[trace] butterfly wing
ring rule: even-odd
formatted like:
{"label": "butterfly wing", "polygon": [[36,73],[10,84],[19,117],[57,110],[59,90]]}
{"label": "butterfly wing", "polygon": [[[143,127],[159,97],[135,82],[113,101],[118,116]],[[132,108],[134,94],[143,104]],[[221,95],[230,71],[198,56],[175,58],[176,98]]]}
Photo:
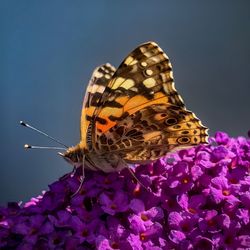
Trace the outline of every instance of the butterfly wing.
{"label": "butterfly wing", "polygon": [[170,106],[163,104],[154,104],[140,110],[120,121],[109,131],[103,134],[99,138],[100,152],[113,153],[119,154],[120,158],[130,163],[145,163],[159,158],[171,151],[197,145],[201,143],[207,143],[207,129],[203,126],[198,118],[190,111],[181,108],[177,106]]}
{"label": "butterfly wing", "polygon": [[172,71],[172,67],[167,56],[157,44],[153,42],[149,42],[141,45],[128,55],[119,67],[109,82],[99,101],[102,105],[95,109],[92,117],[93,129],[92,142],[98,154],[102,154],[115,152],[128,162],[143,162],[156,159],[164,155],[168,152],[181,147],[186,147],[207,142],[207,130],[193,113],[186,110],[185,106],[182,99],[175,89]]}
{"label": "butterfly wing", "polygon": [[81,139],[80,143],[83,148],[87,148],[88,147],[87,142],[88,138],[90,141],[91,139],[89,134],[92,133],[90,126],[90,121],[91,121],[97,107],[100,106],[100,101],[104,91],[115,71],[115,67],[114,67],[108,63],[98,67],[94,70],[91,78],[88,84],[83,102],[81,117],[80,123],[81,133]]}

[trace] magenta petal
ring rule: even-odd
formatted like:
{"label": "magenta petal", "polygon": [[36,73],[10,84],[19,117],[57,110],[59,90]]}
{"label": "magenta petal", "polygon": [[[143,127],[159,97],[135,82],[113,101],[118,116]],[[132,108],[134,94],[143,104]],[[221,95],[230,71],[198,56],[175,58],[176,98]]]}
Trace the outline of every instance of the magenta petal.
{"label": "magenta petal", "polygon": [[157,207],[152,207],[152,208],[144,212],[145,215],[149,218],[154,221],[156,220],[160,220],[164,218],[163,210],[161,208]]}
{"label": "magenta petal", "polygon": [[238,239],[240,243],[240,244],[242,247],[246,247],[249,248],[250,246],[250,235],[249,234],[247,235],[242,235],[238,237]]}
{"label": "magenta petal", "polygon": [[138,199],[132,199],[129,206],[135,213],[139,213],[145,210],[145,207],[143,201],[142,201]]}
{"label": "magenta petal", "polygon": [[228,134],[227,134],[223,132],[216,132],[215,135],[215,141],[219,144],[225,145],[229,142],[229,138]]}
{"label": "magenta petal", "polygon": [[236,216],[238,217],[241,223],[246,225],[249,224],[250,220],[250,213],[248,209],[238,209],[237,213],[236,211]]}
{"label": "magenta petal", "polygon": [[113,249],[110,245],[108,239],[104,238],[106,237],[100,236],[98,237],[97,237],[96,241],[97,249],[100,250],[113,250]]}
{"label": "magenta petal", "polygon": [[180,214],[181,213],[176,212],[172,212],[169,214],[168,221],[169,225],[173,227],[178,227],[180,224],[183,218],[182,217]]}
{"label": "magenta petal", "polygon": [[140,239],[139,235],[136,235],[132,233],[132,234],[129,235],[127,239],[132,249],[139,250],[144,250],[143,246],[142,248],[142,243]]}
{"label": "magenta petal", "polygon": [[183,232],[175,230],[171,230],[169,235],[169,239],[173,242],[177,244],[181,244],[179,243],[186,238],[185,234]]}
{"label": "magenta petal", "polygon": [[137,233],[144,232],[146,230],[146,226],[144,222],[140,219],[142,218],[136,215],[133,216],[132,215],[130,219],[129,217],[130,227],[134,233],[139,234]]}

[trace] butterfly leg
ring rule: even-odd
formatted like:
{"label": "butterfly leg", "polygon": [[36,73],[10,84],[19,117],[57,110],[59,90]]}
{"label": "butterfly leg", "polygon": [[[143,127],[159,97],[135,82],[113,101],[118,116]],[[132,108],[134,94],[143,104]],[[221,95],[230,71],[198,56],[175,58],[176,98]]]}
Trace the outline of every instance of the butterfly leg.
{"label": "butterfly leg", "polygon": [[143,184],[141,182],[136,176],[130,167],[125,161],[124,163],[125,165],[128,170],[132,176],[137,182],[138,183],[144,188],[145,188],[145,190],[149,191],[148,187],[147,187]]}
{"label": "butterfly leg", "polygon": [[73,177],[75,175],[76,171],[77,168],[74,166],[72,172],[70,173],[70,177]]}
{"label": "butterfly leg", "polygon": [[80,184],[78,188],[71,196],[72,197],[73,197],[81,190],[85,177],[84,165],[85,163],[85,155],[83,156],[82,169],[82,174],[80,178]]}

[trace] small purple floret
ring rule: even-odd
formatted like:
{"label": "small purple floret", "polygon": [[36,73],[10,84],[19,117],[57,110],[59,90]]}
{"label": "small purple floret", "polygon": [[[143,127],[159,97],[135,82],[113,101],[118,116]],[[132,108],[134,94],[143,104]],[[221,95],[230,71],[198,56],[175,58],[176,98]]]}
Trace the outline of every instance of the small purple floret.
{"label": "small purple floret", "polygon": [[23,204],[14,202],[0,208],[0,249],[92,249],[107,250],[118,249],[125,250],[198,249],[250,249],[250,140],[244,137],[230,138],[225,132],[217,132],[208,145],[202,145],[170,154],[151,164],[132,167],[136,176],[149,189],[146,190],[137,183],[126,168],[119,173],[109,173],[86,171],[86,176],[82,188],[76,195],[72,196],[80,185],[81,169],[73,176],[69,174],[49,185],[49,190]]}

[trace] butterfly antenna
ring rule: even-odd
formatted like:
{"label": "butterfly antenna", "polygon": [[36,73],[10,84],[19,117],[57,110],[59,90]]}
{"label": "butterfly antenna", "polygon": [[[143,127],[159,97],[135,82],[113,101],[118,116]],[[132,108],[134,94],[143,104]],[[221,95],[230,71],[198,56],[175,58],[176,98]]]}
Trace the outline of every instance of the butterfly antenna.
{"label": "butterfly antenna", "polygon": [[64,150],[66,149],[61,147],[57,147],[43,146],[37,146],[26,144],[24,146],[25,149],[41,149],[56,150]]}
{"label": "butterfly antenna", "polygon": [[[25,127],[30,128],[30,129],[35,131],[47,137],[57,143],[65,147],[64,148],[64,149],[69,147],[56,139],[50,136],[46,133],[26,123],[22,121],[20,121],[20,125],[24,126]],[[30,146],[34,148],[34,147],[38,147],[36,146]],[[28,146],[27,148],[29,148]]]}

